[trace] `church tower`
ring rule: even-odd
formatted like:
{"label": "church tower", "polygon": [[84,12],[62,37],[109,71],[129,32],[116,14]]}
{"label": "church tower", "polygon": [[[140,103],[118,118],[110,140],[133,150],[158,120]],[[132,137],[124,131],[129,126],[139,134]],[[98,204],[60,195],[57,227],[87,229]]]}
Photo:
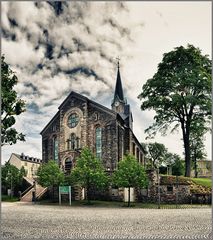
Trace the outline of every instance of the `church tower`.
{"label": "church tower", "polygon": [[125,122],[126,126],[130,127],[132,130],[133,124],[133,120],[132,115],[129,104],[127,104],[127,100],[124,97],[123,89],[122,87],[122,83],[120,73],[119,59],[117,65],[118,65],[117,76],[115,89],[114,96],[111,106],[112,106],[112,110],[116,112],[122,117]]}
{"label": "church tower", "polygon": [[112,103],[112,110],[113,110],[118,113],[123,114],[124,114],[124,108],[126,103],[126,99],[125,101],[123,91],[122,84],[120,75],[119,62],[118,60],[118,66],[117,77],[115,89],[114,96]]}

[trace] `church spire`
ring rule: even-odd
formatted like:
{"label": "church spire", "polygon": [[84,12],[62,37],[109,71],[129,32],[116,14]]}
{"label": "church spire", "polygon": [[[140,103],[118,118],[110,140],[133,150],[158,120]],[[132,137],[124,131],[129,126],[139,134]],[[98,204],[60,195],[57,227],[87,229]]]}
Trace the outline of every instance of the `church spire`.
{"label": "church spire", "polygon": [[119,61],[121,59],[117,58],[118,62],[117,63],[118,68],[117,72],[117,76],[115,89],[114,96],[114,102],[117,99],[121,101],[125,101],[124,98],[123,90],[122,85],[120,74],[120,72],[119,68],[120,70]]}

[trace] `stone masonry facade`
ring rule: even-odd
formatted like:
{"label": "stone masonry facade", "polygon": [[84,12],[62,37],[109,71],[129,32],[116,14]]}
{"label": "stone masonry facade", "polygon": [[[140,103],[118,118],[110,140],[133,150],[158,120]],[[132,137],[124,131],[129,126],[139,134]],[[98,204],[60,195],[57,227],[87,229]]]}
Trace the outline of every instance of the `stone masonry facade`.
{"label": "stone masonry facade", "polygon": [[112,109],[107,108],[94,101],[93,101],[82,95],[72,91],[59,107],[57,113],[41,132],[42,138],[42,158],[43,162],[47,162],[50,160],[55,160],[64,171],[70,170],[75,166],[77,157],[80,155],[82,148],[87,147],[96,155],[100,158],[107,172],[112,173],[117,167],[119,161],[128,153],[133,154],[139,162],[143,165],[145,164],[144,157],[145,152],[141,145],[135,136],[132,129],[133,121],[132,114],[129,106],[124,98],[121,82],[119,68],[118,69],[116,87],[112,105]]}

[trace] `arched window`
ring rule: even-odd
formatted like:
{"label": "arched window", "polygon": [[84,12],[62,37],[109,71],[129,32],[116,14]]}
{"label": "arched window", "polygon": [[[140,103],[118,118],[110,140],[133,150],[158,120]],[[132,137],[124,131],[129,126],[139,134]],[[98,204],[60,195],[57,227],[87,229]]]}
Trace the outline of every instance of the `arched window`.
{"label": "arched window", "polygon": [[98,128],[97,126],[95,134],[96,150],[96,157],[100,159],[102,154],[102,130],[99,126]]}
{"label": "arched window", "polygon": [[69,138],[68,140],[67,138],[67,150],[75,150],[80,148],[81,147],[80,144],[81,146],[80,142],[80,138],[75,135],[75,133],[71,133],[70,137]]}
{"label": "arched window", "polygon": [[70,172],[72,168],[73,164],[72,159],[71,158],[67,158],[65,161],[65,165],[64,168],[65,172]]}
{"label": "arched window", "polygon": [[70,141],[71,145],[70,149],[73,150],[76,148],[76,137],[74,133],[73,132],[70,136]]}
{"label": "arched window", "polygon": [[54,160],[58,163],[58,140],[56,136],[53,140],[53,144],[54,148],[53,147],[54,151],[53,149],[54,153],[53,151]]}

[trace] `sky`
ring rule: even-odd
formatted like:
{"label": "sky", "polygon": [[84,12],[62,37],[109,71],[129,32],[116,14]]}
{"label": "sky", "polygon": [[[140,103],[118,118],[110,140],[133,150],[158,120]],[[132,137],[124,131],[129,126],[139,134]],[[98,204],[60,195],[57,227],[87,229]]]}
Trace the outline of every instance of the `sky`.
{"label": "sky", "polygon": [[[151,111],[140,111],[141,101],[136,97],[141,93],[143,84],[156,73],[158,65],[161,61],[164,53],[172,51],[175,47],[182,46],[186,47],[188,43],[200,48],[203,55],[208,54],[211,59],[211,2],[170,2],[59,2],[6,2],[2,1],[2,52],[5,56],[6,61],[17,76],[19,81],[15,88],[20,98],[26,101],[27,110],[18,116],[15,126],[17,130],[26,135],[26,141],[2,148],[2,162],[7,161],[12,153],[24,154],[38,158],[42,157],[40,132],[56,113],[60,104],[72,90],[77,92],[105,106],[110,108],[114,92],[117,71],[116,58],[120,57],[120,72],[125,96],[130,104],[133,114],[133,130],[140,142],[161,142],[167,147],[169,151],[183,156],[183,147],[181,131],[165,136],[158,135],[152,140],[147,140],[144,130],[152,124],[155,113]],[[208,159],[211,159],[211,135],[207,134],[205,143]]]}

